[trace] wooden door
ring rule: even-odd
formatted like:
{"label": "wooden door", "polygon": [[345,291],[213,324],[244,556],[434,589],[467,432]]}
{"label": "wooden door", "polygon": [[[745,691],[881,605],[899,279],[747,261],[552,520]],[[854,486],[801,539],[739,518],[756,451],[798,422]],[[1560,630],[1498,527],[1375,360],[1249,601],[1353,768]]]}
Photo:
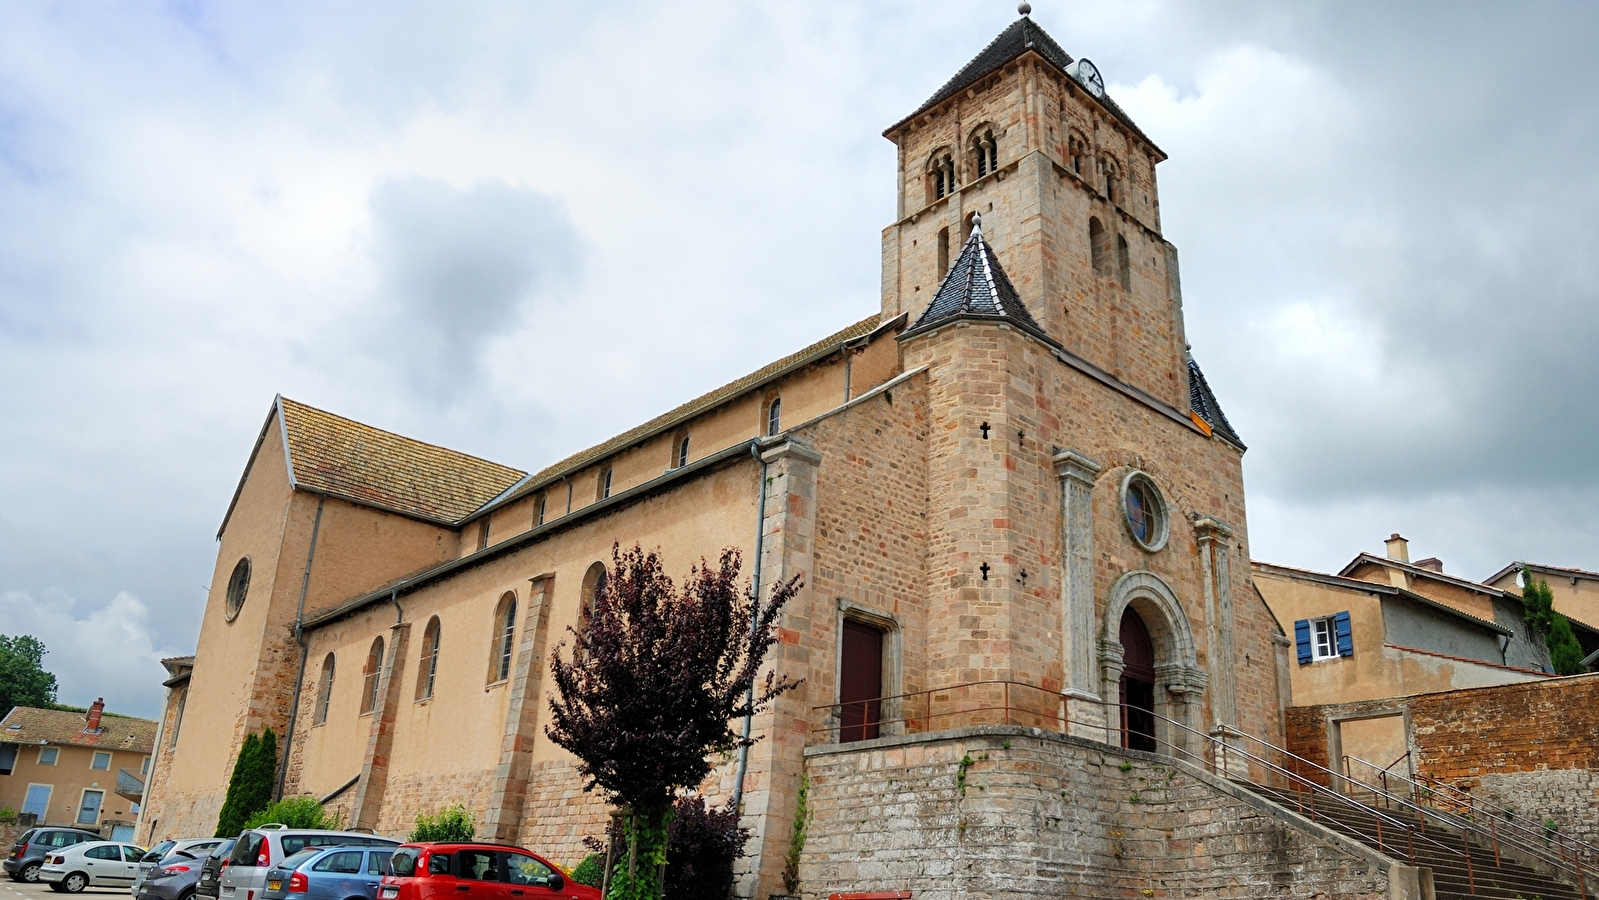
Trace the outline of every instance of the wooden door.
{"label": "wooden door", "polygon": [[1123,614],[1119,635],[1124,652],[1122,677],[1120,683],[1120,699],[1122,706],[1122,742],[1125,747],[1153,752],[1156,748],[1153,711],[1155,680],[1153,643],[1145,623],[1135,611],[1129,608]]}
{"label": "wooden door", "polygon": [[845,619],[843,627],[840,690],[840,743],[878,738],[881,715],[882,679],[882,632],[867,625]]}

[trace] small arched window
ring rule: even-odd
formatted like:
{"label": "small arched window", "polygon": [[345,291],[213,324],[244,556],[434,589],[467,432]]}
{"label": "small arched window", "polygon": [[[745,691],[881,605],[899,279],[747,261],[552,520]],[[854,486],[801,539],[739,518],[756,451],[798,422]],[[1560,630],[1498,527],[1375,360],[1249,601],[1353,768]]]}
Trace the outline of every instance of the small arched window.
{"label": "small arched window", "polygon": [[1071,170],[1080,176],[1085,174],[1085,163],[1088,157],[1088,151],[1087,142],[1081,136],[1073,134],[1068,137],[1068,163]]}
{"label": "small arched window", "polygon": [[605,594],[608,574],[603,562],[595,562],[587,570],[583,579],[580,595],[579,629],[583,630],[587,628],[595,612],[598,599]]}
{"label": "small arched window", "polygon": [[1113,161],[1107,158],[1102,162],[1103,174],[1103,186],[1106,199],[1112,203],[1118,203],[1118,173],[1116,165]]}
{"label": "small arched window", "polygon": [[319,725],[325,723],[328,713],[334,681],[336,657],[332,652],[325,657],[319,682],[319,690],[314,717],[314,723]]}
{"label": "small arched window", "polygon": [[546,511],[546,497],[541,494],[536,501],[535,508],[534,525],[536,526],[544,524]]}
{"label": "small arched window", "polygon": [[937,271],[941,279],[947,271],[950,264],[950,237],[948,227],[944,227],[937,233]]}
{"label": "small arched window", "polygon": [[1118,235],[1117,240],[1117,272],[1120,285],[1124,290],[1130,290],[1131,275],[1130,270],[1130,256],[1129,247],[1125,236]]}
{"label": "small arched window", "polygon": [[429,620],[424,632],[419,663],[416,696],[417,700],[429,699],[433,696],[437,672],[440,643],[440,621],[436,615]]}
{"label": "small arched window", "polygon": [[775,398],[769,403],[767,414],[767,436],[774,436],[780,433],[781,429],[781,398]]}
{"label": "small arched window", "polygon": [[982,178],[996,171],[998,166],[997,143],[991,129],[985,128],[973,136],[972,145],[973,163],[977,178]]}
{"label": "small arched window", "polygon": [[517,608],[515,593],[508,592],[502,596],[497,608],[494,621],[495,635],[493,646],[490,676],[491,683],[509,679],[515,646],[514,642]]}
{"label": "small arched window", "polygon": [[1089,221],[1089,233],[1091,257],[1091,266],[1096,275],[1107,275],[1110,263],[1109,240],[1109,234],[1096,217],[1091,217]]}
{"label": "small arched window", "polygon": [[690,437],[686,435],[681,438],[677,445],[675,456],[675,467],[680,468],[687,465],[689,458]]}
{"label": "small arched window", "polygon": [[363,691],[361,701],[360,712],[364,714],[372,712],[377,704],[384,658],[384,639],[379,635],[371,646],[363,673]]}
{"label": "small arched window", "polygon": [[597,499],[602,500],[610,497],[612,490],[613,468],[607,465],[599,474],[597,480]]}
{"label": "small arched window", "polygon": [[954,192],[956,184],[954,161],[948,150],[941,150],[936,152],[928,165],[928,202],[933,202]]}

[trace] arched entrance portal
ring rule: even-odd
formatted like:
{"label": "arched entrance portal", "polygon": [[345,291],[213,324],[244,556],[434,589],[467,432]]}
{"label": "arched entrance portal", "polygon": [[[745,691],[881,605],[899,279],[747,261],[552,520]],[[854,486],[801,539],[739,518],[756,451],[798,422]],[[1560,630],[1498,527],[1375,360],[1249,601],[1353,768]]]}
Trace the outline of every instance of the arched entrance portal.
{"label": "arched entrance portal", "polygon": [[1154,710],[1156,677],[1154,646],[1147,626],[1135,610],[1129,607],[1124,611],[1119,630],[1119,636],[1124,655],[1119,694],[1121,706],[1121,743],[1124,747],[1152,752],[1156,750]]}

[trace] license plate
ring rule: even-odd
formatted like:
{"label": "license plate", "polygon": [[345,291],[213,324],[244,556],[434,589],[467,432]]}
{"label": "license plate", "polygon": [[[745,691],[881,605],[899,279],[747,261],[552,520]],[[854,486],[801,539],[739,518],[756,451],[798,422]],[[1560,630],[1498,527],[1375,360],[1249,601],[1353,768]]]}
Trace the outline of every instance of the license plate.
{"label": "license plate", "polygon": [[282,886],[281,880],[268,880],[267,885],[268,890],[275,891],[280,890]]}
{"label": "license plate", "polygon": [[232,896],[235,892],[235,886],[223,886],[221,889],[221,896]]}
{"label": "license plate", "polygon": [[380,900],[393,900],[398,897],[399,892],[397,887],[382,887],[379,892]]}

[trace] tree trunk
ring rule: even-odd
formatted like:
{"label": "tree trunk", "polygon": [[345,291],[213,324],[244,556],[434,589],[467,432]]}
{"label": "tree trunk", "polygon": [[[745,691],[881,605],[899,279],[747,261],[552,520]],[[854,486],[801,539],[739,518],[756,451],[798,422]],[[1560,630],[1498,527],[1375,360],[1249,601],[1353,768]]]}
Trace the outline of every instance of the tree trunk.
{"label": "tree trunk", "polygon": [[669,828],[674,809],[671,803],[657,810],[636,810],[626,819],[625,832],[629,847],[627,869],[615,873],[611,880],[607,900],[661,900],[662,894]]}

